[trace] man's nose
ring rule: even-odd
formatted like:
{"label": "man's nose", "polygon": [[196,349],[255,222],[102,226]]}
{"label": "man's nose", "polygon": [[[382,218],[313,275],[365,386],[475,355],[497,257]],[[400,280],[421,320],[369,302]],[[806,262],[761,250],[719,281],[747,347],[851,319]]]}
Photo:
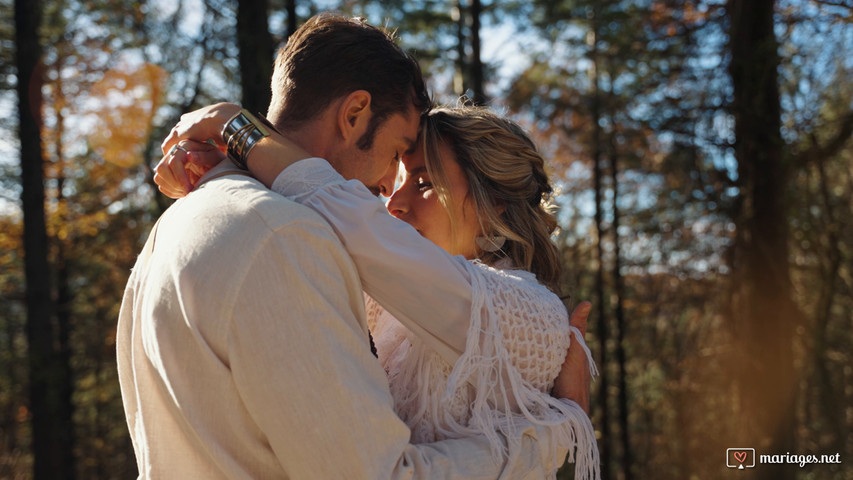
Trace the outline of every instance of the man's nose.
{"label": "man's nose", "polygon": [[405,198],[405,193],[404,195],[403,189],[399,189],[391,196],[386,206],[390,214],[395,217],[400,218],[408,211],[408,203]]}
{"label": "man's nose", "polygon": [[388,168],[384,175],[379,181],[377,186],[381,195],[386,197],[390,197],[394,191],[394,189],[397,173],[397,165],[396,162],[393,166]]}

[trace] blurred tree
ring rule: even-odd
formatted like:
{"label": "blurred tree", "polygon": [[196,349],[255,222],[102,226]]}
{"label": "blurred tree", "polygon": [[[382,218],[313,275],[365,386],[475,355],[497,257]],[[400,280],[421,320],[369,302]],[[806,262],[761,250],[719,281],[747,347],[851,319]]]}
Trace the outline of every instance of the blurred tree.
{"label": "blurred tree", "polygon": [[69,379],[56,345],[60,333],[55,323],[51,284],[45,216],[44,170],[40,132],[43,76],[45,72],[40,64],[41,50],[38,32],[41,24],[40,6],[37,2],[17,0],[15,4],[16,56],[18,83],[19,134],[21,146],[21,175],[25,254],[28,360],[30,394],[29,405],[32,428],[33,479],[74,478],[70,417]]}
{"label": "blurred tree", "polygon": [[[637,1],[537,0],[533,2],[482,2],[481,39],[501,46],[483,69],[483,89],[497,107],[505,97],[514,117],[529,127],[546,156],[559,186],[561,241],[568,266],[566,290],[574,298],[599,298],[602,331],[591,325],[588,341],[596,353],[609,352],[601,367],[608,377],[592,410],[603,444],[610,447],[609,478],[714,478],[722,467],[720,455],[738,435],[740,380],[732,373],[741,367],[729,358],[740,348],[731,297],[742,294],[731,273],[743,265],[743,245],[732,240],[745,232],[744,204],[750,202],[736,147],[733,81],[726,70],[732,47],[725,1],[671,0]],[[223,0],[188,2],[42,0],[40,32],[44,78],[41,139],[47,255],[52,298],[61,303],[51,321],[64,317],[73,383],[75,473],[82,478],[132,478],[137,474],[115,375],[115,319],[126,276],[154,218],[170,204],[151,184],[151,165],[160,158],[159,143],[182,113],[216,101],[238,99],[241,91],[237,3]],[[851,157],[853,48],[850,7],[840,3],[779,0],[775,9],[782,160],[787,167],[782,217],[787,226],[790,300],[799,310],[791,354],[796,372],[796,437],[791,452],[853,454],[853,419],[847,413],[853,404],[850,320],[853,314],[853,229],[843,220],[853,214]],[[0,117],[0,147],[8,158],[0,164],[0,478],[31,478],[33,465],[27,374],[24,224],[18,201],[25,149],[17,150],[18,117]],[[422,2],[357,0],[306,2],[269,0],[274,41],[283,41],[297,10],[303,18],[327,7],[366,17],[373,24],[397,27],[403,44],[416,49],[440,101],[476,91],[472,82],[474,1],[451,0]],[[0,69],[0,105],[15,105],[10,91],[22,83],[16,74],[12,0],[0,0]],[[850,467],[825,465],[795,471],[805,477],[850,479]],[[497,77],[498,65],[520,72],[509,85]],[[602,423],[602,405],[609,406],[608,419]],[[570,466],[559,477],[572,478]]]}
{"label": "blurred tree", "polygon": [[[51,385],[75,406],[72,425],[68,400],[64,412],[47,420],[69,440],[57,451],[68,458],[77,457],[76,467],[62,466],[63,475],[91,478],[126,478],[136,475],[131,443],[126,429],[115,370],[115,320],[124,284],[141,242],[157,212],[169,204],[150,187],[150,164],[159,158],[159,143],[183,111],[217,100],[238,98],[234,11],[212,0],[190,14],[180,5],[149,15],[149,3],[81,2],[69,0],[41,2],[35,10],[43,19],[38,29],[21,29],[17,32],[40,32],[44,54],[29,53],[32,64],[42,66],[36,79],[45,78],[29,98],[37,100],[41,141],[30,142],[21,150],[22,168],[31,145],[42,146],[38,156],[46,160],[42,188],[47,236],[48,281],[40,284],[59,305],[51,318],[53,358],[63,377],[49,379]],[[31,457],[38,451],[25,446],[30,431],[21,423],[35,413],[14,393],[27,384],[15,381],[28,372],[46,374],[46,368],[13,369],[22,351],[15,312],[15,292],[24,292],[14,274],[2,274],[4,313],[0,325],[2,342],[11,348],[1,356],[0,383],[16,385],[0,395],[2,412],[12,412],[0,446],[0,477],[28,478],[28,468],[49,468],[52,463]],[[15,272],[15,248],[0,256],[3,271]],[[15,232],[15,215],[3,212],[4,232]],[[4,194],[12,170],[2,164]],[[57,452],[50,461],[58,462],[63,457]],[[17,82],[19,86],[31,87],[30,82]],[[22,134],[34,129],[21,127]]]}
{"label": "blurred tree", "polygon": [[[613,459],[619,461],[619,476],[642,476],[672,469],[676,478],[687,476],[688,451],[702,447],[691,434],[691,416],[699,417],[683,390],[695,388],[685,380],[694,374],[677,367],[657,369],[669,386],[670,410],[682,415],[674,429],[668,424],[659,399],[630,392],[649,388],[646,371],[668,358],[682,358],[681,365],[688,363],[692,345],[696,351],[704,339],[677,327],[662,340],[643,327],[633,336],[622,318],[647,318],[649,312],[639,309],[646,302],[656,302],[655,292],[636,283],[648,283],[650,274],[681,279],[692,272],[691,262],[705,254],[689,235],[692,223],[707,215],[711,193],[696,193],[696,187],[724,190],[726,183],[706,185],[696,181],[703,174],[697,153],[698,134],[689,127],[698,112],[715,112],[702,90],[685,93],[699,70],[688,68],[698,52],[696,37],[712,25],[717,12],[682,3],[677,7],[655,1],[651,9],[638,2],[537,1],[522,16],[530,18],[547,44],[509,89],[510,106],[533,116],[557,160],[556,167],[574,169],[573,160],[588,162],[593,182],[587,203],[593,205],[600,255],[581,261],[598,287],[599,310],[593,345],[601,353],[599,397],[595,405],[596,424],[601,430],[602,463],[604,476],[615,476]],[[617,317],[613,325],[605,313],[611,305]],[[561,202],[569,212],[578,212],[571,202]],[[709,238],[708,248],[719,248],[720,243]],[[678,357],[670,355],[669,347],[678,348]],[[615,423],[608,411],[617,406]],[[649,464],[651,451],[660,464]],[[623,207],[630,221],[623,225]],[[684,311],[692,311],[693,305],[683,305]],[[698,310],[712,316],[713,309]],[[632,458],[644,458],[640,465]],[[632,442],[631,430],[638,432]],[[624,271],[630,274],[623,284]]]}
{"label": "blurred tree", "polygon": [[31,471],[30,458],[24,453],[30,449],[29,441],[28,418],[27,370],[17,367],[27,363],[25,327],[26,323],[25,297],[23,258],[22,223],[20,216],[2,215],[0,219],[0,478],[14,478],[18,472]]}
{"label": "blurred tree", "polygon": [[480,0],[471,0],[471,4],[469,9],[470,25],[470,38],[471,56],[470,67],[470,80],[473,92],[473,100],[475,104],[482,105],[487,104],[487,98],[485,93],[484,76],[484,68],[481,57],[481,42],[480,38],[481,22],[483,7]]}
{"label": "blurred tree", "polygon": [[297,29],[299,23],[296,9],[296,4],[295,0],[286,0],[287,21],[288,23],[287,32],[286,34],[288,39]]}
{"label": "blurred tree", "polygon": [[240,75],[242,90],[242,106],[254,113],[266,113],[271,97],[270,83],[272,76],[274,53],[275,46],[269,29],[268,0],[239,0],[237,10],[237,38],[239,51]]}
{"label": "blurred tree", "polygon": [[469,88],[468,84],[469,80],[466,74],[469,68],[468,66],[466,50],[466,27],[467,15],[465,15],[465,8],[461,0],[455,0],[454,4],[451,11],[451,18],[456,22],[455,69],[453,77],[453,91],[459,96],[463,95]]}
{"label": "blurred tree", "polygon": [[[161,156],[159,144],[182,113],[216,101],[239,99],[235,4],[206,0],[201,7],[180,4],[152,16],[149,11],[157,5],[139,1],[131,12],[116,4],[104,4],[94,11],[85,3],[63,2],[63,14],[74,19],[53,45],[63,45],[63,39],[76,39],[66,45],[72,54],[56,71],[68,75],[50,85],[51,100],[58,100],[47,106],[53,120],[47,123],[47,134],[56,135],[60,117],[68,127],[61,137],[62,148],[53,151],[57,163],[65,168],[65,187],[53,232],[67,251],[70,282],[74,287],[72,313],[75,375],[77,383],[75,425],[79,433],[77,453],[83,478],[126,478],[136,475],[136,466],[126,429],[115,367],[115,323],[126,278],[153,220],[170,202],[151,188],[151,167]],[[113,8],[123,8],[125,22],[95,32],[86,28],[87,19],[101,15],[115,15]],[[63,95],[63,90],[77,91],[76,95]],[[67,107],[61,107],[63,97],[67,99]]]}
{"label": "blurred tree", "polygon": [[[839,90],[815,79],[833,71],[845,77],[849,76],[850,63],[808,65],[794,54],[792,65],[801,65],[789,79],[788,112],[783,114],[780,84],[785,87],[785,69],[780,69],[780,45],[777,35],[779,25],[787,25],[788,33],[806,30],[815,9],[799,9],[789,3],[784,16],[778,16],[777,1],[743,2],[732,0],[727,5],[730,29],[730,73],[733,85],[734,149],[738,164],[738,200],[735,218],[737,230],[733,264],[738,295],[734,298],[740,349],[741,370],[738,380],[743,437],[771,452],[796,451],[797,416],[797,390],[801,388],[802,368],[816,372],[815,391],[804,400],[811,403],[813,397],[830,412],[838,412],[829,369],[824,359],[830,351],[826,335],[831,321],[838,275],[842,268],[841,227],[827,172],[853,132],[849,85]],[[812,277],[813,286],[795,295],[791,260],[791,256],[790,214],[805,192],[811,214],[792,224],[815,224],[817,236],[812,239],[823,247],[817,257],[820,275]],[[761,469],[759,478],[794,478],[794,472],[781,465]],[[819,100],[815,105],[824,109],[828,102],[841,101],[844,107],[812,112],[800,102],[805,94]],[[783,134],[794,140],[799,130],[806,139],[799,155],[791,155]],[[831,427],[828,445],[844,450],[843,434]],[[811,41],[802,42],[790,34],[786,48],[802,45],[801,49],[812,49]],[[813,178],[794,191],[791,179],[802,178]],[[828,3],[829,11],[817,12],[821,16],[843,12]],[[839,31],[832,20],[823,22],[823,29]],[[815,310],[811,320],[803,306],[811,304]],[[804,357],[796,351],[797,346],[811,351]],[[814,130],[816,122],[825,124],[820,134]],[[782,125],[786,116],[799,122]],[[808,330],[810,341],[801,337]],[[845,374],[838,370],[835,379]],[[809,290],[818,291],[817,299]]]}
{"label": "blurred tree", "polygon": [[[729,71],[732,79],[733,97],[731,107],[734,118],[735,152],[738,168],[739,207],[735,217],[737,231],[733,265],[738,294],[735,298],[735,319],[740,341],[740,372],[738,379],[741,406],[740,419],[745,428],[741,437],[761,451],[788,452],[794,450],[794,393],[797,380],[793,356],[793,337],[798,308],[792,296],[789,267],[787,211],[789,207],[786,190],[791,170],[790,161],[784,157],[784,143],[781,132],[781,107],[777,71],[779,64],[778,44],[774,31],[774,0],[751,2],[731,0],[728,4],[730,55]],[[794,478],[794,471],[782,463],[762,467],[760,477],[771,479]]]}
{"label": "blurred tree", "polygon": [[[790,146],[792,171],[786,193],[789,202],[790,252],[792,292],[804,317],[797,319],[796,329],[804,329],[804,334],[795,338],[795,346],[805,350],[805,356],[796,355],[801,381],[797,394],[797,450],[841,452],[842,457],[853,455],[853,441],[847,433],[853,428],[853,421],[843,413],[853,402],[853,393],[841,386],[851,384],[850,364],[853,338],[846,334],[853,309],[852,256],[848,246],[853,244],[853,231],[844,219],[852,214],[851,131],[853,127],[853,85],[849,80],[853,74],[851,14],[853,6],[822,4],[814,8],[792,2],[780,2],[779,39],[787,59],[779,68],[782,106],[782,136]],[[826,478],[835,473],[841,478],[842,466],[823,466]],[[801,42],[802,38],[823,38],[823,42]],[[832,45],[832,54],[827,54],[825,45]]]}
{"label": "blurred tree", "polygon": [[[26,311],[22,220],[19,206],[20,196],[20,163],[16,157],[0,164],[0,478],[12,478],[17,471],[31,470],[28,463],[30,459],[24,452],[29,450],[27,375],[28,371],[17,366],[27,364],[25,327],[26,323]],[[0,98],[12,105],[17,97],[16,78],[16,56],[14,12],[13,0],[1,0],[0,5]],[[17,115],[0,115],[0,142],[18,147]]]}
{"label": "blurred tree", "polygon": [[501,1],[484,4],[479,0],[447,0],[424,2],[417,4],[404,0],[365,1],[342,1],[341,10],[347,14],[363,16],[372,24],[393,26],[403,47],[413,52],[420,62],[425,75],[430,81],[429,86],[440,102],[451,102],[464,95],[477,104],[488,104],[489,98],[486,92],[489,77],[494,75],[494,69],[482,60],[481,30],[486,19],[494,23],[502,18]]}

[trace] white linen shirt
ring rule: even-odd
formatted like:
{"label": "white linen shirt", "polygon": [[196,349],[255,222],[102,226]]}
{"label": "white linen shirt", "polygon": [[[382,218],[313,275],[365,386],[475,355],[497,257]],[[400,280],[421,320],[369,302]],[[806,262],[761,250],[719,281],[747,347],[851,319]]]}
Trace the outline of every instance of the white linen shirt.
{"label": "white linen shirt", "polygon": [[[156,231],[132,271],[121,306],[117,336],[118,371],[125,411],[141,478],[210,479],[253,479],[540,478],[551,447],[548,432],[529,425],[511,442],[509,459],[505,464],[490,454],[489,443],[483,436],[410,446],[410,430],[394,413],[386,375],[369,350],[361,282],[351,259],[330,226],[316,213],[266,189],[259,181],[240,175],[217,176],[231,169],[223,164],[207,174],[196,191],[175,203],[161,218]],[[451,350],[459,346],[453,332],[440,326],[426,334]]]}

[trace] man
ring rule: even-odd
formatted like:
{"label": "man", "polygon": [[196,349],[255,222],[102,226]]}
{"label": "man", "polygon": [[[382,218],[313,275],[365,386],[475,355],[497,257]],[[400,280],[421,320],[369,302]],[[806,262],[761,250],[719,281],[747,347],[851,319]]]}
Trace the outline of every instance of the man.
{"label": "man", "polygon": [[[117,341],[120,380],[127,418],[142,478],[510,478],[541,477],[552,441],[530,425],[518,439],[511,439],[509,462],[492,457],[487,440],[477,437],[410,446],[408,429],[395,414],[384,373],[369,351],[359,275],[334,231],[317,214],[265,189],[257,180],[226,169],[206,174],[197,190],[174,205],[161,217],[131,275],[122,305]],[[283,133],[312,155],[324,157],[345,177],[360,180],[377,193],[390,193],[398,159],[416,140],[420,114],[430,106],[416,62],[396,47],[387,35],[362,23],[333,16],[311,18],[292,38],[277,60],[269,118]],[[217,138],[238,112],[233,105],[221,104],[187,115],[163,145],[168,149],[182,138]],[[246,124],[231,131],[231,149],[246,162],[250,153],[275,155],[275,143]],[[449,355],[457,354],[465,335],[448,325],[438,325],[427,335]],[[462,295],[444,307],[467,316],[471,306]]]}

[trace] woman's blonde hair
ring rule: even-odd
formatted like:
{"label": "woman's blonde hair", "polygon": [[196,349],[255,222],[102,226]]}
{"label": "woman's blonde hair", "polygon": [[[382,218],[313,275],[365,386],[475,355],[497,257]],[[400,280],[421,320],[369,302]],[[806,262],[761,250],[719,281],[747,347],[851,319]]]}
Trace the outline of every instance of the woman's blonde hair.
{"label": "woman's blonde hair", "polygon": [[450,216],[452,237],[456,243],[457,221],[448,205],[464,200],[451,198],[447,177],[441,163],[439,145],[443,142],[449,146],[466,177],[482,231],[486,237],[505,237],[505,242],[499,250],[493,252],[480,250],[479,259],[490,266],[506,257],[515,268],[522,268],[535,274],[539,281],[554,291],[558,291],[562,265],[558,249],[550,239],[557,226],[551,195],[553,190],[545,171],[544,159],[528,135],[515,123],[481,107],[464,105],[454,107],[438,107],[433,109],[424,118],[422,134],[427,171],[443,205]]}

